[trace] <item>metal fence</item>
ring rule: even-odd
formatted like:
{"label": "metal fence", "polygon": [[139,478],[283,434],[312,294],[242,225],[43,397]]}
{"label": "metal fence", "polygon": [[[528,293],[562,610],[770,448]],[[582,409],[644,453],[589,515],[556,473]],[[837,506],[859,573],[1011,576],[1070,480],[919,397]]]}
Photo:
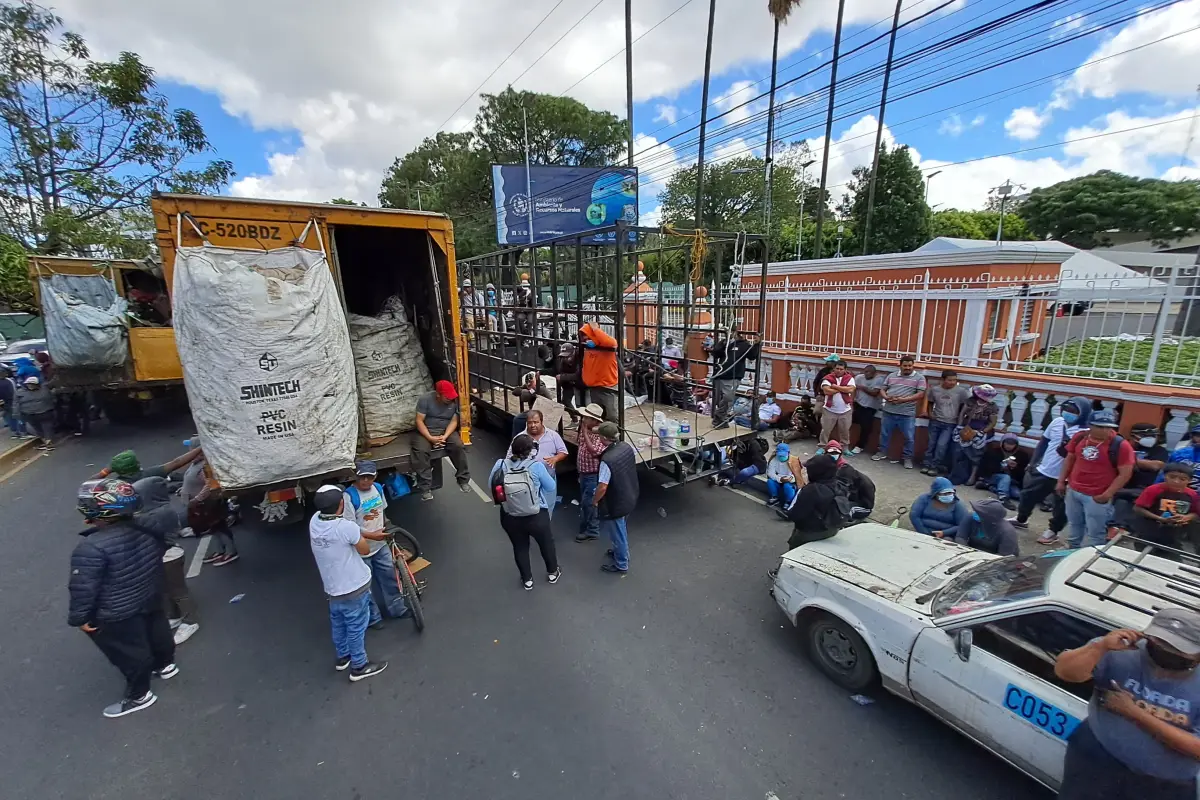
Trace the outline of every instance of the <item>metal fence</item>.
{"label": "metal fence", "polygon": [[892,360],[909,353],[923,363],[1015,369],[1042,373],[1181,386],[1200,386],[1200,283],[1196,266],[1155,267],[1141,275],[1126,269],[1120,276],[1079,274],[1065,268],[1054,274],[1014,278],[985,274],[969,278],[935,278],[929,271],[896,281],[870,277],[838,281],[803,274],[773,277],[768,283],[765,336],[767,346],[816,352],[833,352],[861,359]]}

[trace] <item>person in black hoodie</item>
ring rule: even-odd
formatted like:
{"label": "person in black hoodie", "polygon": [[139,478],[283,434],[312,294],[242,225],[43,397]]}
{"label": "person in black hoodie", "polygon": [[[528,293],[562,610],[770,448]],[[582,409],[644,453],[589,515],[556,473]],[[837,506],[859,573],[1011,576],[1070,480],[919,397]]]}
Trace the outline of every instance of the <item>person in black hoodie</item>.
{"label": "person in black hoodie", "polygon": [[1020,449],[1018,438],[1012,434],[1005,434],[999,448],[989,447],[982,456],[976,488],[994,491],[1006,509],[1015,511],[1018,507],[1014,501],[1021,497],[1021,489],[1031,457]]}
{"label": "person in black hoodie", "polygon": [[1006,507],[996,498],[971,502],[972,514],[965,524],[960,526],[954,542],[987,552],[1002,556],[1019,555],[1019,541],[1017,532],[1011,523],[1006,520]]}
{"label": "person in black hoodie", "polygon": [[164,538],[161,532],[139,524],[132,519],[140,504],[138,493],[128,481],[112,478],[85,481],[78,491],[78,509],[90,524],[71,556],[68,625],[82,629],[126,679],[125,698],[103,709],[105,717],[116,718],[148,708],[158,699],[150,689],[151,675],[166,679],[179,673],[174,661],[175,644],[162,601]]}
{"label": "person in black hoodie", "polygon": [[715,476],[709,480],[711,484],[725,486],[732,484],[741,484],[760,474],[766,474],[767,468],[766,453],[767,449],[765,440],[756,436],[750,436],[737,441],[732,458],[732,467],[725,469],[719,477]]}
{"label": "person in black hoodie", "polygon": [[841,491],[838,486],[836,463],[826,455],[817,455],[804,463],[808,482],[801,488],[788,514],[793,523],[793,531],[788,541],[789,550],[806,543],[832,538],[844,525],[845,520],[838,508],[837,498]]}
{"label": "person in black hoodie", "polygon": [[735,400],[738,386],[746,374],[746,361],[757,360],[760,349],[760,343],[748,341],[745,331],[738,331],[734,340],[721,339],[711,349],[714,363],[712,421],[716,430],[728,427],[732,418],[732,407]]}

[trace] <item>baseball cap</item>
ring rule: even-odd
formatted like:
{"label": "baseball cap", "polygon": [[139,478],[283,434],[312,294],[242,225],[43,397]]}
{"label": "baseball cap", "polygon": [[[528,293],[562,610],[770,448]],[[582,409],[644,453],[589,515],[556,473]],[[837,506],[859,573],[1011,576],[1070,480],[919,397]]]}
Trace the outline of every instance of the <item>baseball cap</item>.
{"label": "baseball cap", "polygon": [[1195,435],[1200,434],[1200,423],[1191,428],[1190,434]]}
{"label": "baseball cap", "polygon": [[1200,616],[1197,612],[1179,608],[1166,608],[1157,612],[1144,631],[1144,635],[1159,640],[1185,655],[1192,657],[1200,657]]}
{"label": "baseball cap", "polygon": [[590,403],[585,406],[577,409],[580,414],[589,418],[599,420],[603,420],[603,407],[596,403]]}
{"label": "baseball cap", "polygon": [[839,355],[835,353],[829,353],[823,360],[830,363],[835,362],[841,360]]}
{"label": "baseball cap", "polygon": [[463,280],[462,286],[465,288],[470,288],[472,287],[472,283],[471,279],[468,278]]}
{"label": "baseball cap", "polygon": [[356,476],[360,477],[377,475],[378,470],[374,461],[368,460],[363,460],[356,462]]}
{"label": "baseball cap", "polygon": [[1118,428],[1118,423],[1116,415],[1113,411],[1103,409],[1092,414],[1089,423],[1091,427],[1110,428]]}
{"label": "baseball cap", "polygon": [[842,444],[835,440],[829,440],[825,446],[826,453],[833,452],[841,453],[844,452]]}
{"label": "baseball cap", "polygon": [[440,380],[435,383],[435,389],[441,396],[451,400],[457,399],[458,393],[453,383],[447,380]]}
{"label": "baseball cap", "polygon": [[314,495],[314,505],[320,512],[330,514],[336,512],[342,501],[342,488],[331,485],[323,485],[318,489]]}
{"label": "baseball cap", "polygon": [[24,379],[23,383],[28,386],[29,385],[36,385],[40,384],[40,379],[36,376],[29,376]]}
{"label": "baseball cap", "polygon": [[602,437],[608,439],[615,441],[620,438],[620,432],[616,423],[612,422],[602,422],[596,429],[596,433]]}

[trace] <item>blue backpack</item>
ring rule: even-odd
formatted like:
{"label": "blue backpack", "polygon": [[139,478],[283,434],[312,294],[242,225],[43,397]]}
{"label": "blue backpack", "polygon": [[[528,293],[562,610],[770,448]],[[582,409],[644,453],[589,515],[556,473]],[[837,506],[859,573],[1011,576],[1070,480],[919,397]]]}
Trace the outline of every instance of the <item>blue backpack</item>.
{"label": "blue backpack", "polygon": [[[356,485],[352,484],[344,491],[349,497],[353,507],[356,511],[360,508],[362,500]],[[374,485],[381,498],[386,497],[382,486],[377,481]]]}

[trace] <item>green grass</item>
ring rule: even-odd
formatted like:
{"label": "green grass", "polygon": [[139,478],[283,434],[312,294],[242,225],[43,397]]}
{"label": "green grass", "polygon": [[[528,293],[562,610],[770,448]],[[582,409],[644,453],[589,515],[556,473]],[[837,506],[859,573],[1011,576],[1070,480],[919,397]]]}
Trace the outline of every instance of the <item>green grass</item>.
{"label": "green grass", "polygon": [[[1090,339],[1080,342],[1072,342],[1051,348],[1044,357],[1022,367],[1026,371],[1069,376],[1142,382],[1147,372],[1153,347],[1152,341],[1107,341]],[[1154,384],[1191,387],[1200,386],[1200,338],[1187,338],[1178,343],[1163,343],[1158,354]],[[1170,372],[1178,376],[1170,379],[1164,376]],[[1111,370],[1129,370],[1128,374]]]}

